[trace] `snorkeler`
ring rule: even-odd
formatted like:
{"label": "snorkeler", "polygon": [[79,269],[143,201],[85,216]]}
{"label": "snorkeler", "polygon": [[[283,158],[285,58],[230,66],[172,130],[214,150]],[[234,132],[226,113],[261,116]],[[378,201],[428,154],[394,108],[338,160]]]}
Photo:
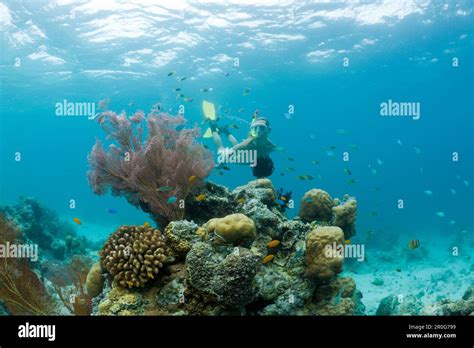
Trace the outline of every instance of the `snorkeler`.
{"label": "snorkeler", "polygon": [[[254,112],[250,126],[250,131],[246,139],[239,143],[235,137],[229,131],[228,126],[218,126],[218,119],[215,114],[215,109],[213,104],[203,100],[203,108],[204,114],[209,124],[209,128],[203,137],[210,137],[212,136],[220,154],[224,153],[228,155],[243,150],[256,152],[256,165],[252,167],[252,172],[255,177],[260,178],[270,176],[274,170],[274,165],[270,155],[277,147],[267,138],[271,130],[269,122],[265,117],[260,117],[257,110]],[[233,147],[227,149],[223,144],[221,135],[225,135]]]}

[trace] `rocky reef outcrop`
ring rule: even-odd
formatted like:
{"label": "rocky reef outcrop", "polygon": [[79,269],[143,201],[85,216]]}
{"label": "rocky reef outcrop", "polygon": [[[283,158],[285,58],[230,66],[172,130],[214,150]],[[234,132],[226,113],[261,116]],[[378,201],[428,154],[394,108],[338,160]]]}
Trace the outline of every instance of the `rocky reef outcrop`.
{"label": "rocky reef outcrop", "polygon": [[[340,278],[338,274],[342,271],[344,258],[325,253],[326,247],[344,243],[347,226],[355,223],[355,198],[345,198],[342,204],[321,190],[311,190],[304,196],[313,198],[317,204],[306,205],[299,217],[288,219],[277,201],[277,193],[269,179],[259,179],[231,190],[212,183],[205,183],[200,192],[205,196],[204,200],[191,199],[187,201],[183,219],[170,222],[163,232],[163,244],[160,248],[167,257],[163,260],[157,277],[146,277],[147,282],[143,288],[137,289],[113,280],[114,276],[104,266],[106,281],[101,294],[96,297],[95,314],[109,315],[152,314],[163,315],[364,315],[364,307],[361,301],[362,296],[351,278]],[[319,209],[319,213],[310,210]]]}

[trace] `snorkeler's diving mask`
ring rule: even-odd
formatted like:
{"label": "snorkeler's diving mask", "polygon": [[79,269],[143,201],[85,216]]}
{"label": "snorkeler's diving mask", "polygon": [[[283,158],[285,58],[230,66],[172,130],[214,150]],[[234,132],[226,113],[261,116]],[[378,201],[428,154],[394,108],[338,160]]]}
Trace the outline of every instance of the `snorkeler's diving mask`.
{"label": "snorkeler's diving mask", "polygon": [[268,121],[264,118],[256,118],[256,119],[252,121],[250,128],[252,137],[260,137],[269,133],[269,126]]}

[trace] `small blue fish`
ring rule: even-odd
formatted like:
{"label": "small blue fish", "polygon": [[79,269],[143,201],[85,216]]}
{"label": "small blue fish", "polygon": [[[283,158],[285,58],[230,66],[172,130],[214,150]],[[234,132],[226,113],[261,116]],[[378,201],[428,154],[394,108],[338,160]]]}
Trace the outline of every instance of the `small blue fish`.
{"label": "small blue fish", "polygon": [[343,291],[345,290],[345,287],[342,287],[342,288],[339,292],[335,298],[334,303],[334,305],[337,305],[339,303],[342,296]]}
{"label": "small blue fish", "polygon": [[111,214],[116,214],[117,212],[117,210],[113,208],[110,208],[106,211]]}
{"label": "small blue fish", "polygon": [[173,196],[169,198],[168,199],[166,203],[168,204],[172,204],[176,202],[177,198],[176,196]]}

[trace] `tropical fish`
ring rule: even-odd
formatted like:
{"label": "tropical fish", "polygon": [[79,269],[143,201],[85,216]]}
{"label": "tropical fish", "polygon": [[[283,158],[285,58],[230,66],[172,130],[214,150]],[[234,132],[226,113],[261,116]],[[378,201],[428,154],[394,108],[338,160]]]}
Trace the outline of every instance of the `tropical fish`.
{"label": "tropical fish", "polygon": [[178,131],[178,132],[183,130],[185,126],[184,125],[180,125],[176,127],[176,131]]}
{"label": "tropical fish", "polygon": [[351,144],[350,143],[349,148],[356,150],[358,149],[358,146],[355,144]]}
{"label": "tropical fish", "polygon": [[345,287],[342,287],[341,290],[340,290],[335,298],[334,303],[334,305],[337,305],[339,303],[343,293],[345,289]]}
{"label": "tropical fish", "polygon": [[157,191],[160,192],[164,192],[172,190],[173,188],[169,186],[165,186],[158,188]]}
{"label": "tropical fish", "polygon": [[456,189],[455,191],[452,187],[450,190],[451,194],[455,195],[456,193]]}
{"label": "tropical fish", "polygon": [[465,180],[463,180],[464,185],[467,187],[469,187],[470,186],[469,181]]}
{"label": "tropical fish", "polygon": [[117,210],[113,208],[110,208],[106,211],[111,214],[116,214],[117,212]]}
{"label": "tropical fish", "polygon": [[306,175],[306,178],[309,180],[313,180],[314,178],[314,177],[310,175]]}
{"label": "tropical fish", "polygon": [[355,184],[356,182],[356,180],[352,178],[353,179],[350,179],[346,182],[349,184]]}
{"label": "tropical fish", "polygon": [[245,202],[245,198],[242,197],[240,198],[236,201],[240,204],[244,204]]}
{"label": "tropical fish", "polygon": [[179,81],[183,81],[186,80],[186,77],[183,77],[179,78]]}
{"label": "tropical fish", "polygon": [[351,173],[350,169],[344,169],[344,172],[349,175],[352,175],[352,171]]}
{"label": "tropical fish", "polygon": [[81,225],[82,224],[81,220],[76,217],[74,217],[73,220],[76,224]]}
{"label": "tropical fish", "polygon": [[251,90],[247,88],[247,90],[246,88],[242,95],[245,96],[249,95],[250,91]]}
{"label": "tropical fish", "polygon": [[329,149],[332,150],[336,149],[336,146],[330,146]]}
{"label": "tropical fish", "polygon": [[294,160],[294,158],[290,157],[288,157],[288,160],[293,162]]}
{"label": "tropical fish", "polygon": [[218,168],[229,171],[231,170],[230,167],[226,166],[227,165],[223,165]]}
{"label": "tropical fish", "polygon": [[429,196],[430,196],[434,193],[430,190],[425,190],[424,193]]}
{"label": "tropical fish", "polygon": [[449,223],[452,225],[456,224],[456,221],[455,220],[451,220]]}
{"label": "tropical fish", "polygon": [[315,165],[319,165],[320,163],[321,162],[317,160],[313,160],[311,163]]}
{"label": "tropical fish", "polygon": [[421,149],[417,148],[419,147],[414,147],[414,152],[415,150],[416,155],[420,155],[421,153]]}
{"label": "tropical fish", "polygon": [[224,173],[222,171],[218,171],[217,174],[221,176],[223,176]]}
{"label": "tropical fish", "polygon": [[274,259],[274,255],[270,254],[263,258],[262,262],[263,264],[267,264],[268,263]]}
{"label": "tropical fish", "polygon": [[381,161],[378,157],[377,159],[377,164],[381,166],[382,165],[383,165],[382,159]]}
{"label": "tropical fish", "polygon": [[167,74],[169,76],[170,76],[174,75],[176,71],[172,71]]}
{"label": "tropical fish", "polygon": [[224,74],[225,77],[228,77],[229,75],[228,71],[227,73],[226,71]]}
{"label": "tropical fish", "polygon": [[183,99],[185,102],[192,102],[193,100],[194,99],[188,97]]}
{"label": "tropical fish", "polygon": [[306,176],[302,175],[296,177],[300,180],[304,180],[302,181],[306,180]]}
{"label": "tropical fish", "polygon": [[188,183],[191,183],[195,181],[196,177],[195,175],[191,175],[188,179]]}
{"label": "tropical fish", "polygon": [[284,196],[282,196],[279,198],[283,201],[286,201],[288,199]]}
{"label": "tropical fish", "polygon": [[280,146],[278,147],[277,148],[276,146],[275,151],[280,152],[284,152],[285,150],[285,148]]}
{"label": "tropical fish", "polygon": [[196,201],[200,202],[205,200],[206,196],[205,194],[201,194],[197,196],[196,197]]}
{"label": "tropical fish", "polygon": [[142,225],[147,228],[151,226],[149,222],[146,222]]}
{"label": "tropical fish", "polygon": [[347,245],[351,244],[351,240],[350,239],[346,239],[345,242],[346,246]]}
{"label": "tropical fish", "polygon": [[401,146],[403,145],[402,141],[399,139],[397,139],[397,144]]}
{"label": "tropical fish", "polygon": [[268,248],[274,248],[278,246],[279,244],[280,246],[280,241],[278,240],[274,240],[270,241],[267,245]]}
{"label": "tropical fish", "polygon": [[409,248],[413,250],[414,249],[418,248],[420,245],[420,241],[418,240],[410,240],[409,243]]}
{"label": "tropical fish", "polygon": [[296,250],[295,255],[294,254],[293,259],[297,259],[301,257],[304,253],[305,249],[304,245],[302,246]]}
{"label": "tropical fish", "polygon": [[445,216],[444,212],[440,211],[441,212],[437,212],[435,213],[437,216],[443,218],[441,217],[445,217]]}
{"label": "tropical fish", "polygon": [[229,128],[234,129],[239,129],[240,127],[236,124],[231,124],[230,123]]}
{"label": "tropical fish", "polygon": [[168,198],[166,202],[167,204],[171,204],[176,202],[177,201],[177,197],[176,196],[172,196]]}
{"label": "tropical fish", "polygon": [[181,88],[176,88],[173,90],[177,92],[181,91]]}
{"label": "tropical fish", "polygon": [[398,272],[401,272],[401,269],[394,269]]}
{"label": "tropical fish", "polygon": [[285,168],[289,171],[293,171],[292,172],[296,169],[293,167],[289,167]]}
{"label": "tropical fish", "polygon": [[330,157],[332,157],[336,154],[332,151],[326,151],[327,156]]}

